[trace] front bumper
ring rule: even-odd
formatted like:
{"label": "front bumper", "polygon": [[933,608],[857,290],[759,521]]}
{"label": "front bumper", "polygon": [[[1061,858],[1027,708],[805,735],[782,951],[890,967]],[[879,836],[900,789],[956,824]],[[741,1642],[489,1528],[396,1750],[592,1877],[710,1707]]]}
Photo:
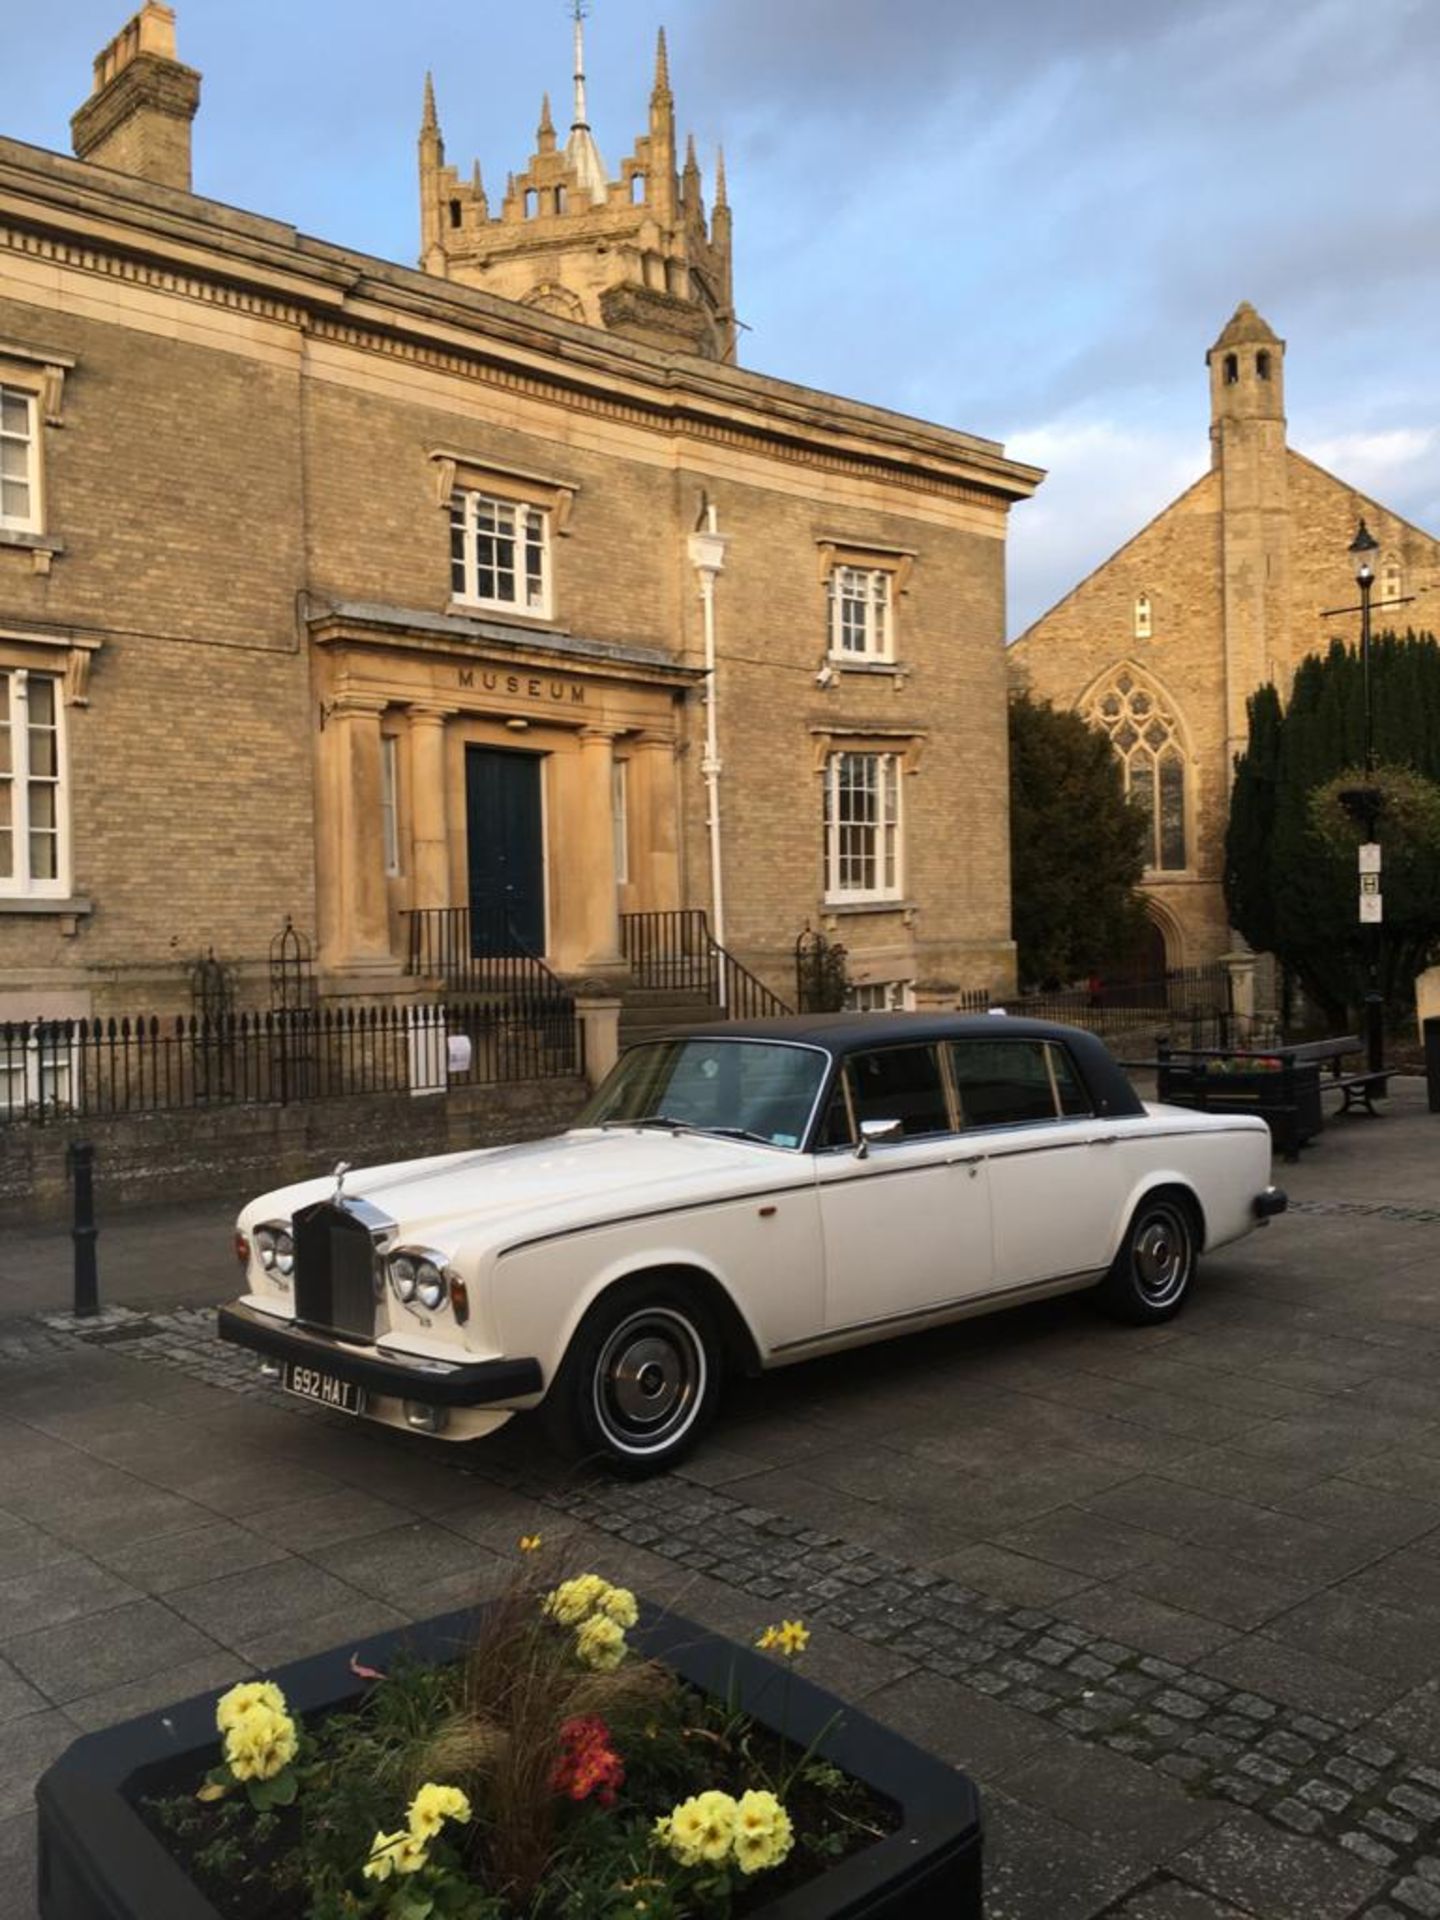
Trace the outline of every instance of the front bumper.
{"label": "front bumper", "polygon": [[1270,1185],[1254,1199],[1253,1209],[1256,1216],[1262,1223],[1285,1212],[1288,1208],[1288,1196],[1285,1191]]}
{"label": "front bumper", "polygon": [[273,1359],[295,1362],[366,1389],[370,1393],[435,1407],[484,1407],[532,1397],[542,1391],[545,1382],[537,1358],[508,1358],[453,1364],[349,1347],[338,1341],[276,1320],[239,1303],[218,1310],[219,1337]]}

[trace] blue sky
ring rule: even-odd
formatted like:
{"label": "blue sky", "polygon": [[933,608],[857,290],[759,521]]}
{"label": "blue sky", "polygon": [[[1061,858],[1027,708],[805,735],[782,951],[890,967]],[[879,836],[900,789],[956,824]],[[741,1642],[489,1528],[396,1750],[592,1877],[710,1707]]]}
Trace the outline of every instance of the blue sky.
{"label": "blue sky", "polygon": [[[707,168],[723,139],[735,216],[737,297],[747,366],[998,438],[1052,476],[1011,522],[1011,632],[1020,630],[1208,464],[1205,350],[1240,299],[1251,299],[1286,339],[1290,442],[1434,532],[1440,517],[1440,0],[1007,0],[596,0],[588,27],[591,121],[612,169],[644,126],[656,26],[667,25],[680,125],[695,130]],[[383,257],[413,263],[417,248],[415,144],[424,71],[433,67],[448,157],[465,168],[477,156],[492,187],[529,155],[543,89],[568,122],[569,30],[566,0],[386,0],[177,0],[180,55],[206,76],[195,141],[196,189]],[[91,58],[133,10],[134,0],[65,0],[48,8],[16,5],[6,24],[5,134],[68,152],[68,117],[87,92]]]}

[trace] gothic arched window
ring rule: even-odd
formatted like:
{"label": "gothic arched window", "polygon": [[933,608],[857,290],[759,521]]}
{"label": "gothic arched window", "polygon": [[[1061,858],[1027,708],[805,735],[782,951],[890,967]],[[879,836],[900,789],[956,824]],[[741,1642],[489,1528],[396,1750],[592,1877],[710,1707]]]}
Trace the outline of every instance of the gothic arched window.
{"label": "gothic arched window", "polygon": [[1146,867],[1155,872],[1183,871],[1187,866],[1186,759],[1178,719],[1169,703],[1147,680],[1124,668],[1089,701],[1084,717],[1105,731],[1122,763],[1126,791],[1147,821]]}

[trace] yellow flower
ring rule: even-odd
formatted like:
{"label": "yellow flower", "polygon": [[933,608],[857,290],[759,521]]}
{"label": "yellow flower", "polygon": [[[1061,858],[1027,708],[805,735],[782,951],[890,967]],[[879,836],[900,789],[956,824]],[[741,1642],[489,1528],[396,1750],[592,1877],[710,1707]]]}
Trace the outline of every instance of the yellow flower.
{"label": "yellow flower", "polygon": [[272,1682],[262,1681],[237,1684],[221,1697],[217,1704],[216,1719],[218,1731],[227,1732],[258,1707],[280,1715],[286,1714],[287,1706],[282,1691]]}
{"label": "yellow flower", "polygon": [[623,1629],[613,1620],[602,1614],[593,1614],[579,1626],[576,1636],[576,1654],[583,1664],[595,1671],[611,1672],[620,1665],[628,1650]]}
{"label": "yellow flower", "polygon": [[608,1584],[600,1576],[590,1573],[566,1581],[547,1595],[542,1605],[545,1613],[563,1626],[577,1625],[593,1612],[601,1598],[608,1590]]}
{"label": "yellow flower", "polygon": [[295,1757],[298,1745],[296,1729],[288,1715],[267,1705],[258,1703],[249,1707],[226,1733],[224,1744],[225,1759],[237,1780],[268,1780],[281,1773]]}
{"label": "yellow flower", "polygon": [[426,1865],[428,1857],[426,1842],[416,1834],[407,1831],[398,1841],[394,1851],[395,1872],[402,1874],[415,1873]]}
{"label": "yellow flower", "polygon": [[696,1865],[702,1862],[719,1863],[729,1854],[735,1831],[736,1802],[729,1794],[716,1790],[709,1790],[675,1806],[669,1819],[669,1834],[664,1843],[682,1865]]}
{"label": "yellow flower", "polygon": [[396,1848],[409,1837],[403,1829],[391,1834],[376,1832],[369,1857],[363,1869],[364,1876],[379,1881],[387,1880],[394,1870],[396,1862]]}
{"label": "yellow flower", "polygon": [[742,1795],[736,1806],[736,1828],[734,1842],[734,1856],[742,1871],[749,1874],[774,1866],[784,1859],[793,1846],[793,1828],[789,1816],[775,1795],[765,1790],[752,1790]]}
{"label": "yellow flower", "polygon": [[472,1816],[470,1801],[460,1788],[426,1782],[417,1792],[409,1807],[408,1820],[410,1833],[423,1841],[431,1840],[439,1831],[446,1820],[468,1822]]}
{"label": "yellow flower", "polygon": [[766,1628],[755,1643],[760,1650],[776,1652],[787,1658],[794,1658],[806,1648],[811,1635],[800,1620],[782,1620],[779,1626],[771,1625]]}
{"label": "yellow flower", "polygon": [[634,1594],[630,1590],[610,1585],[597,1601],[596,1610],[624,1629],[634,1628],[638,1619],[638,1610]]}
{"label": "yellow flower", "polygon": [[520,1536],[518,1543],[519,1551],[525,1554],[538,1552],[542,1545],[542,1537],[538,1534],[528,1534]]}

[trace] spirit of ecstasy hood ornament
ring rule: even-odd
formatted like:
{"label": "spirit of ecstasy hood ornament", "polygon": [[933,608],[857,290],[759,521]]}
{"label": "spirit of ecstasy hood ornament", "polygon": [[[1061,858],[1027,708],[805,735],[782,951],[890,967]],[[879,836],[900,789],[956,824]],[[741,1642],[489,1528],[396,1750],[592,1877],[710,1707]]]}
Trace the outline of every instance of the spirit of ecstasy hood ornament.
{"label": "spirit of ecstasy hood ornament", "polygon": [[335,1189],[332,1198],[332,1204],[340,1204],[344,1198],[344,1182],[352,1164],[342,1160],[337,1163],[335,1170]]}

